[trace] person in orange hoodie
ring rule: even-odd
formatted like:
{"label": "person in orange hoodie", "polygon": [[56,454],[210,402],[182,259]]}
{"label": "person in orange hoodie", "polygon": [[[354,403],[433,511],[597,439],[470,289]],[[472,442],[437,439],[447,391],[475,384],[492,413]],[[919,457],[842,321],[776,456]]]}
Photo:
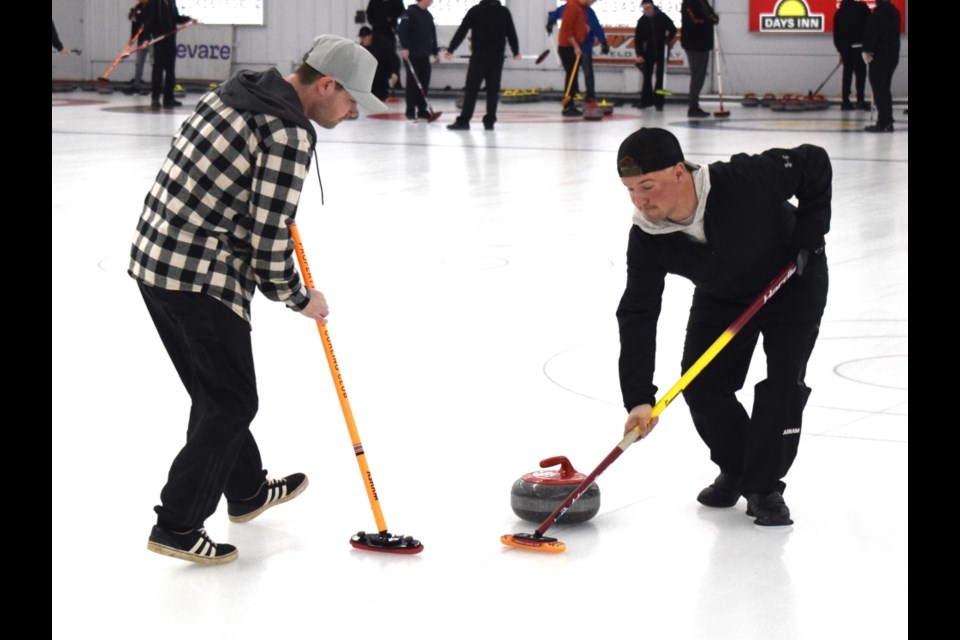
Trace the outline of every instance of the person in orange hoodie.
{"label": "person in orange hoodie", "polygon": [[577,70],[578,64],[577,59],[582,53],[581,44],[587,35],[588,27],[583,5],[589,0],[567,0],[561,19],[558,35],[558,52],[565,71],[564,89],[571,87],[569,94],[571,100],[563,107],[562,116],[567,117],[581,117],[584,113],[575,107],[572,97],[578,93]]}

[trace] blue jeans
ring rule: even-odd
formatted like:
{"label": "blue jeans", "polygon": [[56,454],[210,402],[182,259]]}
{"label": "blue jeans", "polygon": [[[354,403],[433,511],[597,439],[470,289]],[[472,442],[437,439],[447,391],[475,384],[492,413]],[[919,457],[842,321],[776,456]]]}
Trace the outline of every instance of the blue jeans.
{"label": "blue jeans", "polygon": [[137,53],[136,67],[134,79],[134,87],[137,91],[141,88],[144,67],[149,53],[149,47],[144,49],[143,49]]}

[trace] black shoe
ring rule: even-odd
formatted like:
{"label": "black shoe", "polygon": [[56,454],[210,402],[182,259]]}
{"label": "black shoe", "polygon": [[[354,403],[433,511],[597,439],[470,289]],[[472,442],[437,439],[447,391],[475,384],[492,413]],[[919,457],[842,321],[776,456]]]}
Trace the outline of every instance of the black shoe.
{"label": "black shoe", "polygon": [[308,485],[308,478],[303,473],[295,473],[279,480],[267,479],[261,486],[257,494],[248,499],[236,501],[227,501],[229,519],[233,522],[240,523],[247,522],[255,518],[271,507],[293,499],[305,490]]}
{"label": "black shoe", "polygon": [[664,108],[663,105],[656,105],[655,108],[656,111],[663,111]]}
{"label": "black shoe", "polygon": [[856,110],[857,106],[852,103],[848,101],[845,101],[841,103],[840,107],[842,111],[847,111]]}
{"label": "black shoe", "polygon": [[484,129],[489,131],[490,130],[494,130],[494,127],[495,121],[489,121],[485,119],[483,122]]}
{"label": "black shoe", "polygon": [[152,109],[160,109],[161,107],[161,102],[157,99],[152,99],[151,101],[151,105],[150,105]]}
{"label": "black shoe", "polygon": [[865,101],[859,101],[859,102],[855,104],[857,109],[865,111],[870,111],[871,107],[870,103]]}
{"label": "black shoe", "polygon": [[584,112],[574,107],[568,107],[563,109],[562,114],[563,117],[571,117],[569,118],[578,117],[582,117]]}
{"label": "black shoe", "polygon": [[720,473],[711,485],[703,489],[697,497],[698,502],[707,506],[717,508],[725,508],[735,506],[741,495],[738,488],[738,479],[728,474]]}
{"label": "black shoe", "polygon": [[468,122],[461,122],[458,120],[453,123],[448,125],[447,124],[447,129],[452,130],[469,130],[470,126]]}
{"label": "black shoe", "polygon": [[755,517],[755,524],[761,526],[787,526],[793,524],[789,510],[780,492],[775,491],[767,494],[756,493],[747,495],[748,506],[746,514],[751,517]]}
{"label": "black shoe", "polygon": [[224,564],[237,559],[238,552],[235,546],[228,544],[217,544],[213,542],[203,528],[190,530],[182,532],[174,532],[155,525],[152,530],[148,540],[147,549],[160,554],[202,564]]}
{"label": "black shoe", "polygon": [[687,116],[691,118],[701,118],[710,117],[710,114],[698,107],[694,108],[688,109],[688,113]]}
{"label": "black shoe", "polygon": [[183,103],[177,100],[173,100],[171,101],[164,101],[163,104],[163,108],[171,108],[178,107],[183,105]]}
{"label": "black shoe", "polygon": [[894,132],[894,127],[893,123],[883,125],[879,124],[869,125],[863,129],[868,132]]}

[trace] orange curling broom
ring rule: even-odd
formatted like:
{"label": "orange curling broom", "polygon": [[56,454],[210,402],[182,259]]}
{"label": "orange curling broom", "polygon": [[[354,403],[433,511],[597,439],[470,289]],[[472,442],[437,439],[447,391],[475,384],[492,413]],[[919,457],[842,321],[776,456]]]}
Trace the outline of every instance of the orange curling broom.
{"label": "orange curling broom", "polygon": [[561,106],[566,108],[573,98],[571,92],[573,84],[576,79],[581,59],[581,54],[578,53],[576,56],[564,95],[561,101]]}
{"label": "orange curling broom", "polygon": [[[325,323],[317,321],[317,325],[321,338],[331,374],[338,393],[340,403],[347,425],[359,467],[378,529],[378,533],[373,534],[360,531],[350,538],[350,544],[357,549],[399,554],[415,554],[423,551],[423,545],[411,536],[390,535],[382,513],[372,477],[367,464],[364,451],[347,397],[346,391]],[[305,284],[310,290],[314,288],[312,277],[305,255],[296,223],[291,223],[290,228],[300,269]]]}
{"label": "orange curling broom", "polygon": [[[120,63],[122,59],[126,56],[143,31],[142,25],[131,38],[104,74],[97,79],[97,82],[108,82],[110,75]],[[76,53],[80,53],[78,49]]]}
{"label": "orange curling broom", "polygon": [[[532,534],[520,533],[502,535],[501,542],[506,545],[529,550],[556,553],[563,552],[566,548],[565,544],[556,538],[544,536],[545,532],[564,514],[577,499],[588,490],[598,476],[605,470],[631,445],[640,437],[639,424],[625,435],[621,442],[607,455],[596,469],[587,476]],[[688,370],[681,378],[657,403],[652,410],[650,419],[657,417],[690,383],[734,337],[742,328],[797,270],[796,263],[791,262],[768,286],[756,299],[724,332]]]}

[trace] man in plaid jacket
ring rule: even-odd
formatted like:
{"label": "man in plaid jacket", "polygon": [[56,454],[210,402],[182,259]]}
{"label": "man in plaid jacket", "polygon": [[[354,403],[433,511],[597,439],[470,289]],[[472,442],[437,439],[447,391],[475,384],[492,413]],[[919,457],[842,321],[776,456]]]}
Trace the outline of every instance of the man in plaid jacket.
{"label": "man in plaid jacket", "polygon": [[192,402],[186,442],[171,465],[147,548],[158,553],[204,564],[219,564],[237,559],[237,549],[231,545],[214,543],[204,529],[204,520],[214,513],[222,495],[226,497],[230,521],[247,522],[269,508],[298,496],[309,483],[302,472],[276,480],[267,477],[250,425],[259,407],[250,334],[250,304],[256,290],[313,320],[324,322],[329,309],[321,292],[306,288],[297,271],[290,229],[316,142],[313,122],[328,130],[356,114],[358,104],[370,111],[385,111],[387,107],[370,93],[377,60],[357,43],[333,35],[318,36],[301,66],[285,78],[275,69],[263,72],[242,72],[201,98],[193,114],[182,124],[144,205],[132,244],[128,273],[136,280],[152,320]]}

